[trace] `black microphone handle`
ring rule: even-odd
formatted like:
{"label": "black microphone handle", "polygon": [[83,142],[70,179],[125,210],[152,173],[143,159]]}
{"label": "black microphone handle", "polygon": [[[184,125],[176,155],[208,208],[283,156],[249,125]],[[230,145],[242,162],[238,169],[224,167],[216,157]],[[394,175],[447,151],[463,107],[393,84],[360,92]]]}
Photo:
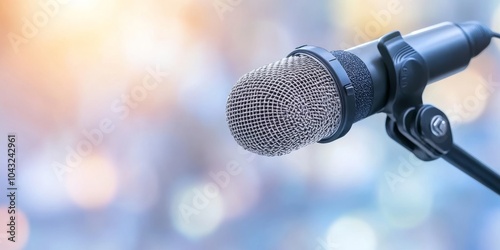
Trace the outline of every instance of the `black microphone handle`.
{"label": "black microphone handle", "polygon": [[[419,30],[404,36],[405,41],[410,45],[424,58],[429,70],[429,83],[435,82],[465,69],[468,65],[471,59],[485,49],[489,44],[493,35],[489,29],[477,22],[470,22],[459,24],[449,22],[445,22],[426,28]],[[386,67],[380,54],[377,47],[378,39],[347,50],[345,50],[356,55],[365,63],[371,75],[374,86],[374,101],[370,115],[379,112],[384,108],[387,101],[388,88],[389,84]]]}

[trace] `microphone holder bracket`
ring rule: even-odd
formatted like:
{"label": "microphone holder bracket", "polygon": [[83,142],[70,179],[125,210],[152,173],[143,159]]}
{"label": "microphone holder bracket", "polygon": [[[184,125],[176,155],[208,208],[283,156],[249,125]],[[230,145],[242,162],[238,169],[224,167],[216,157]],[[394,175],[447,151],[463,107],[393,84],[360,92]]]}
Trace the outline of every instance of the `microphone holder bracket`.
{"label": "microphone holder bracket", "polygon": [[454,144],[449,119],[442,111],[430,105],[423,105],[422,96],[429,79],[427,64],[421,55],[406,42],[397,30],[384,36],[379,40],[378,49],[383,59],[389,78],[389,92],[387,104],[382,111],[387,114],[386,125],[386,131],[391,138],[410,151],[423,161],[431,161],[442,157],[447,161],[466,173],[500,195],[500,176],[456,145]]}

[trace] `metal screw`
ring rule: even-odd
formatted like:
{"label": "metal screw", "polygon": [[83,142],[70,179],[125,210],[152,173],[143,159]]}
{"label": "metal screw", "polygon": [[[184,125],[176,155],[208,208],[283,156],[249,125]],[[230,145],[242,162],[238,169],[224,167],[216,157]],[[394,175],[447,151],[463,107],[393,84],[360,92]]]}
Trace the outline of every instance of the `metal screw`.
{"label": "metal screw", "polygon": [[432,118],[430,127],[433,134],[438,137],[441,137],[447,134],[448,126],[447,122],[443,116],[439,115],[437,115]]}

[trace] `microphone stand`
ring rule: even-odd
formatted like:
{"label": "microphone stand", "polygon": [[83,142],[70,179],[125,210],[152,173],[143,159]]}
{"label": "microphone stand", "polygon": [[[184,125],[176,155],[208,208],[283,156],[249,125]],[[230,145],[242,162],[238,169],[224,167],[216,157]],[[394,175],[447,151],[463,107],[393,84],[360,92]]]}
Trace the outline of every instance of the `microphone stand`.
{"label": "microphone stand", "polygon": [[378,49],[388,70],[389,80],[389,98],[387,104],[382,111],[387,114],[386,125],[386,131],[391,138],[410,151],[423,161],[429,161],[442,158],[481,183],[496,193],[500,195],[500,176],[481,162],[453,143],[450,123],[446,115],[440,110],[430,105],[424,105],[422,101],[422,94],[428,82],[428,71],[426,62],[419,53],[406,43],[400,33],[396,31],[381,38],[378,44]]}

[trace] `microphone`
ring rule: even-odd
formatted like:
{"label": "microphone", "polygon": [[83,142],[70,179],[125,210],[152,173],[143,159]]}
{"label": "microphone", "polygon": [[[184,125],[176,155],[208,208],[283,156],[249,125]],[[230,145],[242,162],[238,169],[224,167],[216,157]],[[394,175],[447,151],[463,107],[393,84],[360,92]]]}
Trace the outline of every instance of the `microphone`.
{"label": "microphone", "polygon": [[[252,71],[241,77],[233,87],[227,101],[226,116],[230,131],[237,143],[248,151],[267,156],[280,156],[316,142],[324,143],[330,142],[343,136],[348,132],[352,124],[375,113],[384,112],[390,115],[397,111],[394,104],[394,94],[396,90],[405,92],[420,101],[423,88],[417,89],[415,81],[431,83],[456,73],[466,68],[470,61],[487,47],[493,37],[500,36],[478,22],[455,23],[445,22],[406,35],[402,39],[406,46],[398,50],[393,50],[397,43],[388,43],[389,39],[397,38],[400,32],[395,32],[380,39],[344,51],[340,50],[330,51],[315,46],[300,46],[284,59]],[[387,63],[388,53],[392,51],[398,52],[390,55],[393,61]],[[396,72],[393,65],[398,65]]]}

